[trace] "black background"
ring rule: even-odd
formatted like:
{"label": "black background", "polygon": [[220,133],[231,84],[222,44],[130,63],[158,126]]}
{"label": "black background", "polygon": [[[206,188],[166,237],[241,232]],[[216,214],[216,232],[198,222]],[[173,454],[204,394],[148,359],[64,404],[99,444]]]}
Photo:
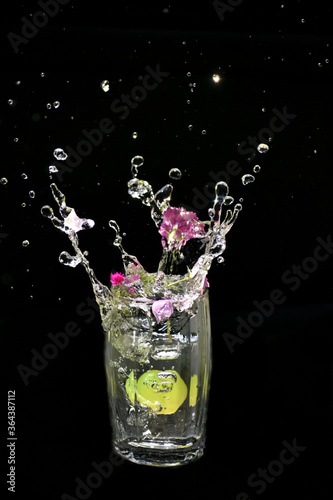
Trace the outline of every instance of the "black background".
{"label": "black background", "polygon": [[[157,189],[167,183],[169,168],[181,168],[182,179],[174,182],[173,204],[193,207],[203,221],[212,202],[212,174],[221,175],[230,160],[238,161],[241,173],[230,177],[230,195],[245,198],[240,216],[228,236],[224,264],[214,264],[209,274],[213,338],[213,369],[205,456],[197,462],[178,469],[155,469],[127,463],[115,465],[112,474],[86,498],[106,498],[117,494],[142,496],[205,494],[209,489],[225,500],[267,498],[332,499],[331,471],[332,467],[332,256],[321,262],[311,261],[319,239],[330,241],[332,230],[331,216],[332,168],[331,140],[332,42],[332,10],[325,2],[285,1],[240,0],[220,16],[212,2],[186,2],[86,3],[71,0],[15,52],[8,33],[21,34],[24,23],[42,9],[37,2],[13,2],[1,15],[1,93],[0,97],[1,159],[0,176],[9,179],[7,185],[0,185],[0,242],[1,338],[5,345],[2,356],[5,371],[1,415],[7,420],[7,391],[16,390],[16,497],[60,499],[64,493],[76,497],[77,478],[85,482],[94,469],[92,463],[109,459],[111,439],[103,362],[103,335],[98,314],[88,301],[92,299],[91,285],[82,267],[71,269],[57,262],[61,250],[72,251],[68,239],[39,214],[43,204],[55,204],[51,196],[48,166],[54,164],[53,150],[58,147],[75,149],[86,131],[97,128],[102,118],[111,118],[116,128],[73,169],[54,180],[81,217],[93,218],[97,225],[90,231],[80,233],[81,248],[88,250],[90,262],[100,280],[107,284],[110,272],[119,270],[120,262],[107,221],[114,218],[127,235],[123,241],[128,253],[134,253],[149,271],[155,271],[160,255],[160,240],[147,209],[127,194],[131,158],[138,154],[146,159],[140,173]],[[147,66],[169,74],[123,121],[110,104],[142,83]],[[40,354],[50,341],[48,334],[62,332],[73,321],[79,334],[45,366],[24,381],[17,367],[32,368],[33,348]],[[286,300],[272,309],[243,343],[228,349],[224,333],[236,335],[240,317],[246,321],[256,308],[254,301],[266,301],[277,288]],[[247,482],[250,475],[278,459],[286,441],[306,448],[261,493]],[[274,110],[294,115],[272,139],[269,152],[252,158],[238,147],[271,126]],[[243,187],[240,178],[257,164],[262,167],[254,183]],[[292,282],[296,266],[312,265],[317,268]],[[105,79],[110,81],[110,92],[103,92],[99,84]],[[1,469],[4,492],[8,465]],[[58,110],[45,106],[60,100]],[[6,424],[0,442],[6,447]],[[213,73],[222,76],[219,83],[212,82]]]}

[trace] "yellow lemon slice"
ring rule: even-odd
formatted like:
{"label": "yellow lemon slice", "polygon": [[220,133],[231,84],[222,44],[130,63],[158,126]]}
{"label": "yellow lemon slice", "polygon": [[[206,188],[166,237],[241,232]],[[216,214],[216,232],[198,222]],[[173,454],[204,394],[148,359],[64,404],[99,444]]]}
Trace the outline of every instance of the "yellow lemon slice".
{"label": "yellow lemon slice", "polygon": [[140,376],[136,383],[133,372],[130,373],[125,385],[126,391],[131,402],[134,404],[135,396],[139,403],[150,408],[158,414],[171,414],[175,413],[185,400],[187,396],[187,387],[183,380],[177,372],[173,370],[159,371],[161,370],[149,370]]}
{"label": "yellow lemon slice", "polygon": [[190,385],[189,403],[189,407],[190,405],[192,407],[196,405],[198,392],[198,377],[197,375],[193,375],[191,378]]}

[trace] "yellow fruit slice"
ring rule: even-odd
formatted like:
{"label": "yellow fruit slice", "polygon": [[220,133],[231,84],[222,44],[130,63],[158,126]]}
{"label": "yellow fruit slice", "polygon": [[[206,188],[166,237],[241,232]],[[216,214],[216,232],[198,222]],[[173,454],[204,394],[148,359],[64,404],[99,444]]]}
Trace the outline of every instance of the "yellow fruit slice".
{"label": "yellow fruit slice", "polygon": [[185,400],[187,396],[187,387],[183,380],[177,372],[173,370],[167,370],[163,371],[157,370],[149,370],[141,375],[136,383],[133,371],[130,374],[125,385],[126,391],[130,400],[134,405],[135,397],[139,403],[150,408],[158,414],[171,414],[175,413]]}
{"label": "yellow fruit slice", "polygon": [[190,385],[189,403],[189,407],[190,405],[192,407],[196,405],[198,392],[198,377],[197,375],[193,375],[191,378]]}

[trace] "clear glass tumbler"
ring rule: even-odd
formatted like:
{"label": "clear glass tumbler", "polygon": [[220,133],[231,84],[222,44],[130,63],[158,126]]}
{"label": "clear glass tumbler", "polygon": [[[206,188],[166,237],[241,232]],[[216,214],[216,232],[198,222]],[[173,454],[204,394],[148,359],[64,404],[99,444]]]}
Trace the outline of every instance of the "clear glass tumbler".
{"label": "clear glass tumbler", "polygon": [[183,465],[202,456],[204,451],[208,400],[211,369],[211,333],[208,289],[198,301],[196,314],[190,318],[184,313],[174,314],[159,323],[142,311],[142,304],[131,302],[131,306],[117,313],[105,340],[105,361],[112,433],[113,447],[118,454],[135,463],[162,467]]}

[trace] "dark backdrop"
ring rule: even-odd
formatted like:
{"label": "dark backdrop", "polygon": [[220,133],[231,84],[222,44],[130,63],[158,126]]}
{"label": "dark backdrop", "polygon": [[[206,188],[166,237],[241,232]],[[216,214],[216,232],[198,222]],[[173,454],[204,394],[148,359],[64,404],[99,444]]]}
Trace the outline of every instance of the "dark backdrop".
{"label": "dark backdrop", "polygon": [[[6,345],[2,355],[5,372],[1,415],[7,420],[7,391],[16,392],[16,498],[32,495],[36,498],[105,498],[118,494],[146,495],[205,494],[210,489],[226,500],[301,498],[331,499],[332,439],[332,188],[331,120],[332,104],[332,9],[324,2],[289,1],[285,3],[254,1],[143,3],[70,2],[14,2],[2,12],[0,100],[1,153],[0,182],[0,245],[1,337]],[[61,250],[72,251],[68,239],[39,214],[43,204],[55,204],[51,196],[48,166],[54,164],[53,150],[61,146],[73,156],[53,178],[80,216],[95,219],[95,228],[80,234],[81,247],[89,251],[90,262],[100,280],[107,284],[110,272],[119,269],[120,262],[107,221],[114,218],[127,235],[123,240],[129,253],[134,253],[148,270],[155,271],[160,255],[160,241],[147,209],[127,194],[131,157],[141,154],[146,161],[140,172],[157,189],[167,183],[170,167],[182,170],[182,179],[174,182],[174,203],[192,207],[204,221],[213,200],[212,186],[218,180],[227,180],[234,200],[244,199],[242,212],[227,238],[224,264],[214,264],[209,274],[213,338],[213,371],[205,456],[196,463],[174,470],[147,468],[129,463],[115,463],[112,474],[91,491],[76,491],[78,480],[87,484],[96,464],[109,459],[111,440],[103,363],[103,335],[88,279],[82,267],[71,269],[57,262]],[[63,349],[45,348],[59,332],[75,333]],[[155,71],[158,85],[145,93],[134,89],[148,81],[144,76]],[[241,177],[258,164],[262,167],[254,183],[243,187]],[[293,445],[295,460],[281,467],[280,452]],[[134,92],[141,100],[124,109],[119,101]],[[9,468],[7,447],[2,475],[4,492]],[[270,145],[269,153],[259,154],[255,149],[259,141]],[[95,132],[112,121],[113,129],[107,133]],[[99,84],[108,79],[110,90],[104,93]],[[81,146],[89,133],[93,146]],[[5,425],[1,440],[6,448],[7,429]],[[211,79],[214,74],[221,76],[218,84]],[[40,358],[43,352],[54,359]]]}

